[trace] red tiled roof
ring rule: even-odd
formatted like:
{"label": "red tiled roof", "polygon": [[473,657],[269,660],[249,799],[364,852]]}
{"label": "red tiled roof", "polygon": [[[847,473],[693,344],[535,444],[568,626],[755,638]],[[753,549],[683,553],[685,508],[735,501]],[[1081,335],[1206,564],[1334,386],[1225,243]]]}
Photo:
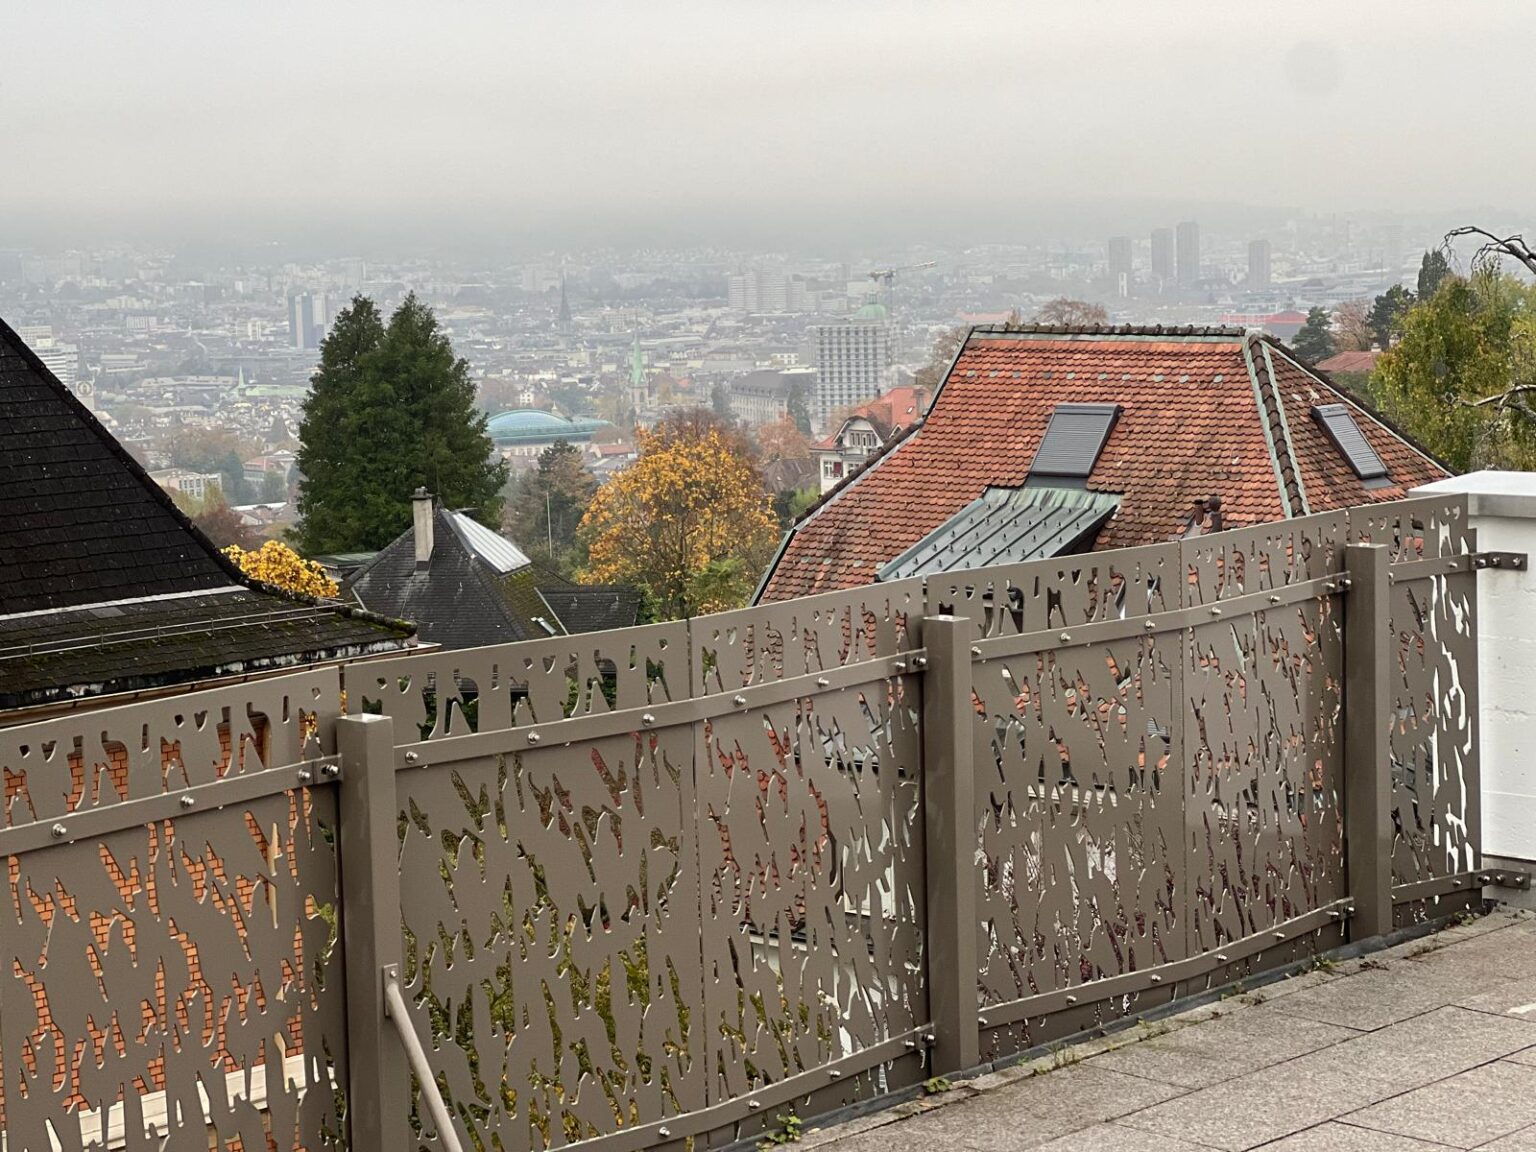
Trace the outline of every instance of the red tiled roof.
{"label": "red tiled roof", "polygon": [[[1403,499],[1410,489],[1448,476],[1448,471],[1382,423],[1343,391],[1331,387],[1291,359],[1280,348],[1271,346],[1270,353],[1277,387],[1286,413],[1303,492],[1310,512],[1328,511],[1365,503]],[[1387,467],[1391,485],[1368,490],[1310,412],[1313,405],[1344,403],[1349,407],[1362,432]]]}
{"label": "red tiled roof", "polygon": [[[870,420],[880,432],[883,440],[889,438],[922,418],[928,389],[911,386],[899,386],[851,410],[845,419],[860,416]],[[837,438],[843,428],[841,423],[834,432],[812,446],[819,450],[835,451]]]}
{"label": "red tiled roof", "polygon": [[[1392,473],[1395,486],[1367,490],[1310,417],[1311,403],[1351,402],[1282,354],[1277,345],[1233,330],[982,330],[973,331],[921,427],[831,495],[795,527],[763,589],[762,600],[778,600],[869,583],[877,569],[948,519],[990,486],[1017,486],[1025,480],[1053,407],[1063,403],[1116,403],[1124,408],[1088,481],[1090,490],[1124,494],[1119,510],[1100,532],[1095,547],[1108,548],[1159,542],[1179,535],[1195,499],[1219,494],[1228,528],[1284,518],[1280,472],[1266,436],[1266,426],[1290,431],[1287,487],[1304,495],[1312,511],[1398,498],[1405,488],[1447,475],[1443,469],[1352,403],[1359,424]],[[1245,356],[1245,338],[1255,354],[1270,346],[1274,386],[1263,389],[1285,414],[1261,412],[1257,384]]]}
{"label": "red tiled roof", "polygon": [[1317,367],[1323,371],[1333,373],[1368,373],[1373,371],[1377,359],[1381,353],[1377,350],[1340,352],[1318,363]]}

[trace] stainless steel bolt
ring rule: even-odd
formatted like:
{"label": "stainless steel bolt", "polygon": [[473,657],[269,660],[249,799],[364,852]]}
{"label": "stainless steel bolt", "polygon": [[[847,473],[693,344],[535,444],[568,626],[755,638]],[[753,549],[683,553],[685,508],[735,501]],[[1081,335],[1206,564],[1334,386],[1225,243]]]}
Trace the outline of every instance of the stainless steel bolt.
{"label": "stainless steel bolt", "polygon": [[1286,934],[1282,931],[1276,931],[1272,933],[1274,939],[1282,941],[1286,939]]}
{"label": "stainless steel bolt", "polygon": [[298,772],[298,779],[300,783],[309,783],[312,779],[312,772],[306,768],[301,768]]}
{"label": "stainless steel bolt", "polygon": [[1220,606],[1212,606],[1209,613],[1213,616],[1219,616],[1222,614],[1222,610]]}
{"label": "stainless steel bolt", "polygon": [[983,654],[981,648],[972,646],[971,651],[971,655],[976,658],[981,658]]}
{"label": "stainless steel bolt", "polygon": [[733,703],[737,706],[746,706],[748,702],[747,698],[742,695],[738,694],[733,697]]}
{"label": "stainless steel bolt", "polygon": [[664,1138],[670,1137],[671,1133],[670,1128],[663,1126],[657,1129],[659,1135]]}
{"label": "stainless steel bolt", "polygon": [[825,677],[818,677],[816,681],[817,686],[822,687],[828,687],[830,684],[830,680]]}
{"label": "stainless steel bolt", "polygon": [[653,714],[649,713],[644,713],[641,718],[643,725],[649,726],[655,724],[655,718]]}
{"label": "stainless steel bolt", "polygon": [[1065,643],[1070,642],[1071,638],[1070,632],[1064,631],[1059,636],[1059,641]]}
{"label": "stainless steel bolt", "polygon": [[64,837],[67,830],[65,825],[61,823],[55,823],[51,829],[52,836],[56,839]]}
{"label": "stainless steel bolt", "polygon": [[526,739],[529,744],[537,744],[541,738],[537,732],[530,732],[526,734]]}
{"label": "stainless steel bolt", "polygon": [[330,778],[334,778],[339,776],[341,769],[339,764],[334,763],[327,763],[321,766],[321,772],[323,776]]}
{"label": "stainless steel bolt", "polygon": [[1228,958],[1227,954],[1221,953],[1216,954],[1216,959],[1220,962],[1227,962]]}
{"label": "stainless steel bolt", "polygon": [[1144,623],[1144,628],[1149,631],[1155,630],[1157,626],[1156,621],[1149,617]]}
{"label": "stainless steel bolt", "polygon": [[836,1069],[831,1069],[829,1072],[829,1077],[834,1080],[841,1078],[842,1072]]}
{"label": "stainless steel bolt", "polygon": [[414,763],[418,762],[420,758],[419,753],[412,751],[407,751],[404,755],[405,762],[410,763]]}
{"label": "stainless steel bolt", "polygon": [[749,1109],[755,1110],[761,1108],[761,1103],[756,1100],[749,1100],[747,1103]]}
{"label": "stainless steel bolt", "polygon": [[1282,598],[1278,595],[1270,595],[1268,598],[1270,604],[1279,604]]}
{"label": "stainless steel bolt", "polygon": [[190,795],[184,795],[179,799],[180,806],[184,809],[188,809],[193,808],[196,802],[194,797]]}

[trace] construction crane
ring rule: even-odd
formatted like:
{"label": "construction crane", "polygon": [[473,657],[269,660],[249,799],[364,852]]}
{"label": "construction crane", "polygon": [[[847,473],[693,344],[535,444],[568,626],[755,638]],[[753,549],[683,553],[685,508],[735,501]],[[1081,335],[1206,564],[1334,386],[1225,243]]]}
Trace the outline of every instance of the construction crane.
{"label": "construction crane", "polygon": [[896,275],[900,273],[931,268],[935,267],[937,262],[933,261],[870,271],[867,276],[873,281],[884,286],[888,291]]}

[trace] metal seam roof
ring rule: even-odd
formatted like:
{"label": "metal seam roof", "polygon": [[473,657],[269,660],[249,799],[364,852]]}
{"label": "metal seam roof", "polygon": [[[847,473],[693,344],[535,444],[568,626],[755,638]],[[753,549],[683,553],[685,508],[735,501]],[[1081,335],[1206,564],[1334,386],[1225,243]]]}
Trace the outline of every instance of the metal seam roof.
{"label": "metal seam roof", "polygon": [[878,579],[885,580],[1041,558],[1060,554],[1090,535],[1119,507],[1119,495],[1050,487],[988,488],[983,494],[878,571]]}

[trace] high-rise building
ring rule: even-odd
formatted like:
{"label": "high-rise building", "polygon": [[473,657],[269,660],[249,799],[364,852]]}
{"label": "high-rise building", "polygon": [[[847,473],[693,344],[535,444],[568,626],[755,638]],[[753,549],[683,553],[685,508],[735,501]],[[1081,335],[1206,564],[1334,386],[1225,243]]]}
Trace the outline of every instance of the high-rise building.
{"label": "high-rise building", "polygon": [[1200,268],[1200,240],[1198,222],[1187,221],[1177,224],[1176,243],[1176,271],[1178,283],[1182,287],[1192,287],[1198,283],[1201,277]]}
{"label": "high-rise building", "polygon": [[778,313],[806,311],[808,302],[803,277],[790,275],[781,267],[750,270],[728,277],[728,307],[731,311],[747,313]]}
{"label": "high-rise building", "polygon": [[877,303],[868,303],[845,322],[814,326],[817,354],[817,376],[812,418],[818,428],[825,428],[836,410],[860,404],[879,396],[888,384],[893,361],[893,339],[885,308]]}
{"label": "high-rise building", "polygon": [[1113,291],[1120,297],[1129,297],[1133,274],[1133,248],[1131,238],[1127,236],[1116,236],[1109,239],[1107,246],[1107,256],[1108,272]]}
{"label": "high-rise building", "polygon": [[316,350],[326,334],[328,323],[326,296],[322,293],[293,293],[288,300],[290,343],[297,350]]}
{"label": "high-rise building", "polygon": [[1150,266],[1153,279],[1162,282],[1169,282],[1173,280],[1175,271],[1174,258],[1174,239],[1172,231],[1166,228],[1153,229],[1151,236],[1151,249]]}
{"label": "high-rise building", "polygon": [[1247,285],[1250,290],[1265,290],[1271,285],[1271,243],[1266,239],[1257,239],[1250,242],[1248,249],[1248,264]]}

